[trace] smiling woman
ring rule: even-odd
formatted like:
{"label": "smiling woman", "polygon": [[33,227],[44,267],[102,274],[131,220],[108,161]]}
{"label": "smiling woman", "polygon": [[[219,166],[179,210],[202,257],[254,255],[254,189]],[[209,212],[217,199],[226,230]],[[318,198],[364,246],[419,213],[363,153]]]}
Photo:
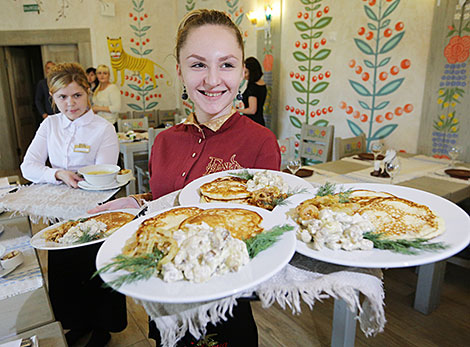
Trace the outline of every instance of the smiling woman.
{"label": "smiling woman", "polygon": [[[158,135],[153,146],[149,163],[151,196],[146,196],[145,199],[157,198],[182,188],[192,181],[204,175],[225,170],[247,168],[279,170],[280,164],[280,152],[275,135],[268,129],[239,114],[232,106],[244,74],[244,62],[243,39],[238,28],[224,12],[202,9],[189,12],[179,25],[176,45],[177,73],[185,89],[182,98],[190,97],[194,104],[195,112],[189,116],[185,122],[169,128]],[[216,325],[209,324],[207,328],[207,336],[211,336],[219,345],[238,346],[257,346],[257,330],[249,303],[244,300],[232,309],[233,316],[221,324]],[[127,197],[104,204],[90,211],[92,213],[112,209],[136,206],[141,197]],[[188,333],[176,346],[189,346],[203,343]],[[160,344],[160,337],[155,325],[151,323],[150,336]]]}

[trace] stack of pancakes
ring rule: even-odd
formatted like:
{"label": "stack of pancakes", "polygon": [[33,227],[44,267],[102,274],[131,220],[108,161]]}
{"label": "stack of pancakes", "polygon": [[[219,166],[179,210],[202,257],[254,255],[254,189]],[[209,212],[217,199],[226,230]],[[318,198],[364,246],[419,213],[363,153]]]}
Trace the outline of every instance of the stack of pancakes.
{"label": "stack of pancakes", "polygon": [[377,192],[366,190],[356,190],[351,192],[348,203],[339,202],[338,194],[324,197],[316,197],[303,202],[295,209],[300,219],[306,220],[318,217],[318,211],[324,208],[329,208],[335,211],[340,211],[350,214],[358,213],[362,215],[366,215],[375,228],[375,233],[381,233],[383,239],[394,240],[401,239],[412,240],[420,238],[425,239],[430,239],[440,235],[445,231],[445,224],[443,218],[437,215],[426,206],[383,192]]}
{"label": "stack of pancakes", "polygon": [[179,229],[185,229],[186,225],[193,224],[199,225],[205,223],[213,228],[221,227],[229,231],[233,237],[242,240],[250,238],[264,231],[261,226],[262,218],[259,214],[253,211],[240,208],[226,208],[202,209],[195,207],[182,207],[169,210],[142,222],[135,234],[127,241],[122,254],[133,256],[137,256],[148,253],[152,253],[155,246],[159,249],[164,251],[172,247],[173,242],[172,237],[173,232]]}
{"label": "stack of pancakes", "polygon": [[219,202],[243,204],[247,204],[263,208],[268,210],[272,210],[276,206],[276,202],[280,199],[287,198],[287,194],[282,194],[278,187],[266,187],[252,192],[248,191],[247,186],[248,180],[237,177],[229,176],[223,176],[204,184],[199,188],[201,197],[200,201],[204,203],[207,202]]}

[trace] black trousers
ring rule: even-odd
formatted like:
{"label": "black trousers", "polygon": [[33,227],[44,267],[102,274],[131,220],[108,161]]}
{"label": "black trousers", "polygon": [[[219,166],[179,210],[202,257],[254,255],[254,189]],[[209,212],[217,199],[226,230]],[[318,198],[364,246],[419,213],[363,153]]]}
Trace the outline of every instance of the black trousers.
{"label": "black trousers", "polygon": [[49,291],[52,306],[56,319],[61,322],[64,329],[90,329],[117,332],[124,330],[127,325],[126,301],[125,296],[109,288],[103,288],[103,282],[99,276],[90,279],[96,270],[95,261],[96,255],[102,243],[98,243],[93,245],[62,250],[49,251],[48,256]]}
{"label": "black trousers", "polygon": [[[258,347],[258,336],[256,324],[253,317],[249,301],[242,300],[232,309],[233,317],[228,317],[227,321],[222,321],[215,325],[209,323],[207,327],[207,331],[206,336],[197,341],[188,331],[184,337],[177,343],[176,347],[210,347]],[[153,321],[149,321],[149,338],[156,340],[157,346],[161,345],[160,333]]]}

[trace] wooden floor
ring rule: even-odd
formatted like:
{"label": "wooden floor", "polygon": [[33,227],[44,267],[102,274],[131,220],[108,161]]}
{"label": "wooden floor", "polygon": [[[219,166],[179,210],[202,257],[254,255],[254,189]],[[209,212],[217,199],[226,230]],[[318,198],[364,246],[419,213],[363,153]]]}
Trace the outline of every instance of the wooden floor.
{"label": "wooden floor", "polygon": [[[368,339],[357,326],[355,346],[414,346],[418,347],[445,346],[470,346],[470,270],[451,264],[447,264],[445,282],[440,305],[436,311],[427,316],[416,311],[412,308],[417,277],[413,268],[384,270],[385,308],[387,322],[384,332]],[[302,314],[296,315],[275,305],[264,310],[259,302],[252,303],[253,309],[259,332],[259,345],[263,347],[299,346],[329,346],[331,342],[331,332],[333,308],[333,300],[329,299],[323,302],[317,302],[312,310],[303,304]],[[109,347],[141,346],[155,346],[155,341],[147,339],[147,315],[144,309],[128,298],[128,326],[123,332],[113,334]],[[41,250],[39,254],[44,273],[47,273],[46,262],[47,252]],[[86,336],[77,346],[84,346],[87,340]],[[41,230],[41,226],[37,225],[32,229]]]}

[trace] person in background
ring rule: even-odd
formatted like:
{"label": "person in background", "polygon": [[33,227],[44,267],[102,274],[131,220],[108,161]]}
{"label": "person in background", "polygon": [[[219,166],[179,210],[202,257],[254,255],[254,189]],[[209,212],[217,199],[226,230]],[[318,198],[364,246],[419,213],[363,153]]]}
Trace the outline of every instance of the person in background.
{"label": "person in background", "polygon": [[[116,164],[119,151],[117,137],[112,125],[91,111],[88,95],[89,87],[85,72],[81,66],[75,63],[66,63],[55,66],[48,75],[48,84],[53,103],[61,113],[47,117],[41,125],[26,154],[21,169],[24,176],[34,182],[64,183],[75,188],[80,178],[74,173],[77,168],[92,164]],[[92,279],[92,275],[96,272],[95,261],[100,244],[91,245],[63,250],[55,250],[48,253],[48,262],[49,294],[55,317],[61,323],[63,328],[70,330],[65,334],[68,346],[73,346],[79,339],[92,332],[86,347],[105,346],[111,337],[109,332],[122,331],[127,325],[127,317],[125,296],[111,290],[103,288],[103,283],[98,276]],[[53,168],[46,167],[44,163],[48,156]]]}
{"label": "person in background", "polygon": [[96,89],[98,85],[98,82],[96,73],[96,69],[94,67],[90,67],[86,69],[86,71],[88,82],[90,86],[91,92],[93,93]]}
{"label": "person in background", "polygon": [[36,88],[35,99],[35,104],[38,112],[38,116],[36,119],[37,126],[49,115],[51,115],[55,113],[52,108],[51,99],[48,88],[47,83],[47,76],[52,67],[55,66],[55,62],[49,61],[45,65],[45,78],[39,81]]}
{"label": "person in background", "polygon": [[[89,87],[86,77],[82,80],[83,69],[77,64],[60,64],[53,67],[48,78],[48,86],[53,105],[59,109],[60,113],[49,116],[42,122],[25,155],[21,168],[22,173],[25,178],[35,183],[51,183],[55,184],[64,183],[76,189],[81,178],[75,173],[78,168],[94,164],[116,164],[119,152],[119,146],[114,127],[93,113],[88,96]],[[48,158],[52,167],[45,165]]]}
{"label": "person in background", "polygon": [[108,121],[112,124],[115,124],[118,118],[118,113],[121,108],[121,96],[119,88],[114,84],[110,82],[110,70],[108,66],[104,65],[99,65],[96,70],[97,77],[99,83],[93,94],[93,111]]}
{"label": "person in background", "polygon": [[[151,200],[182,188],[190,182],[206,174],[232,169],[252,168],[280,170],[280,152],[275,135],[268,129],[239,114],[232,106],[244,74],[244,56],[243,39],[238,28],[225,13],[215,10],[200,9],[188,13],[183,19],[179,26],[176,45],[177,73],[184,87],[182,97],[185,101],[189,97],[194,102],[195,110],[183,123],[174,126],[160,133],[152,148],[149,164],[151,195],[137,195],[118,199],[99,206],[88,212],[93,213],[106,210],[129,207],[136,208],[146,199]],[[220,345],[237,346],[258,346],[257,330],[248,301],[240,301],[233,309],[233,316],[216,325],[208,324],[207,334]],[[196,346],[199,342],[188,332],[176,346]],[[151,321],[149,335],[160,344],[160,334]]]}
{"label": "person in background", "polygon": [[253,57],[250,57],[245,60],[245,79],[249,82],[243,94],[243,101],[244,107],[238,111],[256,122],[264,126],[265,124],[263,113],[263,109],[267,93],[267,88],[265,83],[262,78],[263,72],[260,64],[257,59]]}

